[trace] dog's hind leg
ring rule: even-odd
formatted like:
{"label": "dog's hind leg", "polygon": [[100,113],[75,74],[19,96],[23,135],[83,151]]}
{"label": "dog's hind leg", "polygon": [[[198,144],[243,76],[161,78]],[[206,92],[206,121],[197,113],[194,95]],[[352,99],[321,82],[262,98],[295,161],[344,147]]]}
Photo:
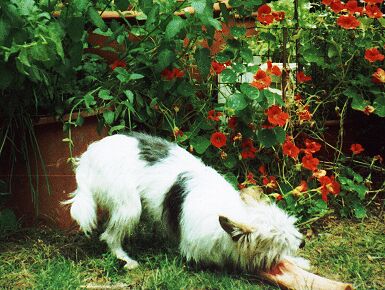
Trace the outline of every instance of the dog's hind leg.
{"label": "dog's hind leg", "polygon": [[100,236],[100,240],[105,241],[111,251],[117,258],[126,262],[125,269],[133,269],[138,266],[138,262],[128,256],[128,254],[123,250],[122,245],[124,238],[132,233],[140,218],[142,208],[139,196],[136,198],[132,198],[131,197],[129,201],[125,201],[115,207],[110,209],[110,218],[108,222],[107,227],[104,233]]}

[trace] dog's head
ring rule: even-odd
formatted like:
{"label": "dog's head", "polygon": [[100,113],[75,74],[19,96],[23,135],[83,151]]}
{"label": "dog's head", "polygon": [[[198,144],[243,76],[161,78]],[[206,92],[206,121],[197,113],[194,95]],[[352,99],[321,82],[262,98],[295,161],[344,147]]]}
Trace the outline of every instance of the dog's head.
{"label": "dog's head", "polygon": [[252,208],[248,214],[248,222],[243,222],[235,221],[223,216],[218,217],[221,226],[229,235],[236,245],[237,253],[240,262],[244,268],[251,269],[256,269],[267,270],[279,262],[283,257],[293,255],[303,243],[303,235],[298,231],[294,225],[296,219],[290,216],[273,204],[260,203]]}

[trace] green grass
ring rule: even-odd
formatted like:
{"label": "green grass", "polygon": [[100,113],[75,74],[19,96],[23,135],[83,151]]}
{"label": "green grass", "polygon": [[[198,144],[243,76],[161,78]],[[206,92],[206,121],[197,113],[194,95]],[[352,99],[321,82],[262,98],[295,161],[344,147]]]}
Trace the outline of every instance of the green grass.
{"label": "green grass", "polygon": [[[113,286],[117,289],[127,288],[142,289],[278,289],[260,282],[254,275],[206,268],[197,265],[187,264],[178,254],[176,247],[166,240],[159,238],[152,232],[143,233],[131,239],[125,248],[142,265],[137,269],[127,272],[122,267],[122,263],[106,252],[106,246],[95,237],[89,239],[80,234],[70,234],[45,228],[35,228],[15,232],[0,238],[0,288],[66,289],[86,288],[92,286]],[[312,271],[334,279],[353,283],[356,289],[382,289],[385,284],[385,226],[382,218],[369,218],[361,223],[331,220],[313,229],[317,234],[312,235],[301,254],[311,260],[313,267]]]}

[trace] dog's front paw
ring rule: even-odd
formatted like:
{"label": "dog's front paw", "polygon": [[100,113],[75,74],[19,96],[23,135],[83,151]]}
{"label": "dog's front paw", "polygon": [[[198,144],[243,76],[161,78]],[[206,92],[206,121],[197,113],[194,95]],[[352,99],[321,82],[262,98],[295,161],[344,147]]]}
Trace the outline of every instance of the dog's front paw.
{"label": "dog's front paw", "polygon": [[136,268],[140,265],[139,264],[138,262],[134,260],[129,260],[131,261],[127,261],[124,267],[127,270],[131,270]]}

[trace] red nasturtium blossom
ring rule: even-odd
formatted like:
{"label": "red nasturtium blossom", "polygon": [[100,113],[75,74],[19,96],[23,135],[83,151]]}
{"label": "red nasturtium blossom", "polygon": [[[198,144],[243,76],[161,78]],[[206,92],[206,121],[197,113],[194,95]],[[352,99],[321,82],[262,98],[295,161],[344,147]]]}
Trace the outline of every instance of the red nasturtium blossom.
{"label": "red nasturtium blossom", "polygon": [[377,68],[376,73],[375,71],[372,75],[372,81],[375,83],[385,83],[385,71],[381,68]]}
{"label": "red nasturtium blossom", "polygon": [[265,165],[260,165],[258,169],[258,172],[263,176],[267,176],[267,171]]}
{"label": "red nasturtium blossom", "polygon": [[226,67],[230,65],[230,62],[229,61],[225,63],[221,63],[214,61],[212,61],[211,64],[212,68],[216,74],[220,74],[222,71],[226,69]]}
{"label": "red nasturtium blossom", "polygon": [[338,13],[339,13],[343,10],[345,9],[345,4],[342,2],[338,0],[334,0],[330,5],[330,9],[331,8],[333,12]]}
{"label": "red nasturtium blossom", "polygon": [[242,159],[253,159],[257,156],[254,154],[258,151],[257,150],[254,146],[253,141],[250,139],[246,139],[242,141],[242,146],[241,144],[242,149],[241,154]]}
{"label": "red nasturtium blossom", "polygon": [[349,14],[354,14],[356,13],[361,15],[363,11],[363,7],[359,6],[357,0],[350,0],[345,4],[345,8],[348,10]]}
{"label": "red nasturtium blossom", "polygon": [[266,177],[268,176],[264,177],[262,181],[263,185],[267,187],[267,188],[271,188],[274,189],[278,188],[278,183],[277,185],[276,177],[272,176]]}
{"label": "red nasturtium blossom", "polygon": [[161,76],[168,80],[171,80],[176,78],[180,78],[184,76],[184,72],[178,69],[179,68],[174,68],[171,70],[167,68],[166,69],[165,68],[161,74]]}
{"label": "red nasturtium blossom", "polygon": [[296,77],[298,83],[304,83],[312,80],[312,77],[310,76],[304,75],[306,74],[302,71],[298,71],[300,72],[297,72]]}
{"label": "red nasturtium blossom", "polygon": [[118,60],[120,59],[116,60],[108,66],[113,70],[116,69],[118,67],[120,67],[125,68],[126,66],[126,62],[122,60]]}
{"label": "red nasturtium blossom", "polygon": [[298,112],[298,116],[301,124],[302,123],[306,121],[308,121],[312,119],[312,115],[309,110],[309,106],[307,105],[303,107],[301,111],[300,109]]}
{"label": "red nasturtium blossom", "polygon": [[267,25],[271,24],[275,19],[276,18],[272,15],[272,11],[270,7],[266,4],[264,4],[259,7],[257,11],[257,17],[258,21],[262,24]]}
{"label": "red nasturtium blossom", "polygon": [[277,20],[278,22],[283,20],[285,17],[285,12],[283,11],[273,11],[272,14],[276,22]]}
{"label": "red nasturtium blossom", "polygon": [[380,51],[376,48],[365,49],[365,59],[372,63],[372,62],[379,61],[383,61],[385,57],[384,55],[380,53]]}
{"label": "red nasturtium blossom", "polygon": [[248,184],[252,184],[256,185],[256,179],[255,181],[253,173],[250,172],[247,174],[246,181]]}
{"label": "red nasturtium blossom", "polygon": [[289,115],[286,113],[282,111],[280,107],[276,105],[272,105],[272,106],[268,108],[265,112],[265,115],[267,115],[268,119],[269,122],[274,125],[279,125],[277,126],[283,127],[286,123],[289,118]]}
{"label": "red nasturtium blossom", "polygon": [[229,118],[228,121],[228,126],[230,129],[235,130],[236,126],[237,126],[238,118],[235,116],[233,116]]}
{"label": "red nasturtium blossom", "polygon": [[221,120],[218,118],[223,115],[222,114],[221,112],[217,112],[214,110],[210,110],[208,113],[208,117],[206,117],[210,120],[215,121],[217,121]]}
{"label": "red nasturtium blossom", "polygon": [[334,176],[327,177],[329,176],[324,176],[318,179],[321,184],[321,190],[322,198],[326,203],[328,200],[327,196],[329,192],[330,193],[336,195],[340,192],[340,184],[336,181]]}
{"label": "red nasturtium blossom", "polygon": [[312,171],[316,171],[319,164],[319,159],[313,157],[312,154],[306,154],[302,159],[302,165],[303,167]]}
{"label": "red nasturtium blossom", "polygon": [[178,136],[182,137],[184,134],[182,130],[181,130],[177,127],[176,126],[173,130],[173,133],[175,137],[179,137]]}
{"label": "red nasturtium blossom", "polygon": [[217,148],[220,148],[226,145],[227,139],[227,138],[223,133],[219,132],[214,132],[211,136],[210,140],[211,144]]}
{"label": "red nasturtium blossom", "polygon": [[296,187],[300,192],[304,192],[308,190],[308,185],[306,181],[305,180],[301,180],[300,185],[297,187]]}
{"label": "red nasturtium blossom", "polygon": [[354,29],[358,27],[361,24],[359,20],[357,20],[354,16],[350,15],[341,15],[337,20],[337,24],[341,27],[345,29]]}
{"label": "red nasturtium blossom", "polygon": [[250,84],[260,90],[262,90],[270,86],[271,82],[271,80],[270,76],[268,76],[266,72],[260,69],[259,69],[255,75],[254,77],[254,81]]}
{"label": "red nasturtium blossom", "polygon": [[379,18],[383,17],[383,13],[382,12],[378,6],[373,4],[369,4],[371,5],[366,5],[365,10],[365,14],[370,18]]}
{"label": "red nasturtium blossom", "polygon": [[350,148],[350,149],[354,155],[360,154],[361,153],[365,150],[361,144],[355,143],[356,144],[352,144]]}
{"label": "red nasturtium blossom", "polygon": [[300,152],[300,149],[289,139],[291,138],[286,138],[285,142],[283,143],[282,148],[283,154],[292,157],[293,159],[297,159]]}
{"label": "red nasturtium blossom", "polygon": [[363,112],[365,115],[369,115],[375,111],[375,108],[373,106],[369,105],[368,105],[364,108]]}
{"label": "red nasturtium blossom", "polygon": [[272,74],[279,77],[280,75],[281,77],[282,73],[280,69],[277,65],[273,65],[271,61],[267,61],[267,68],[266,72],[270,74]]}
{"label": "red nasturtium blossom", "polygon": [[301,179],[300,185],[293,189],[292,192],[293,195],[298,196],[302,195],[302,193],[308,190],[308,185],[306,181],[302,180]]}
{"label": "red nasturtium blossom", "polygon": [[314,141],[309,139],[305,139],[305,149],[302,150],[306,153],[304,154],[310,154],[318,152],[321,148],[321,144],[318,143]]}

